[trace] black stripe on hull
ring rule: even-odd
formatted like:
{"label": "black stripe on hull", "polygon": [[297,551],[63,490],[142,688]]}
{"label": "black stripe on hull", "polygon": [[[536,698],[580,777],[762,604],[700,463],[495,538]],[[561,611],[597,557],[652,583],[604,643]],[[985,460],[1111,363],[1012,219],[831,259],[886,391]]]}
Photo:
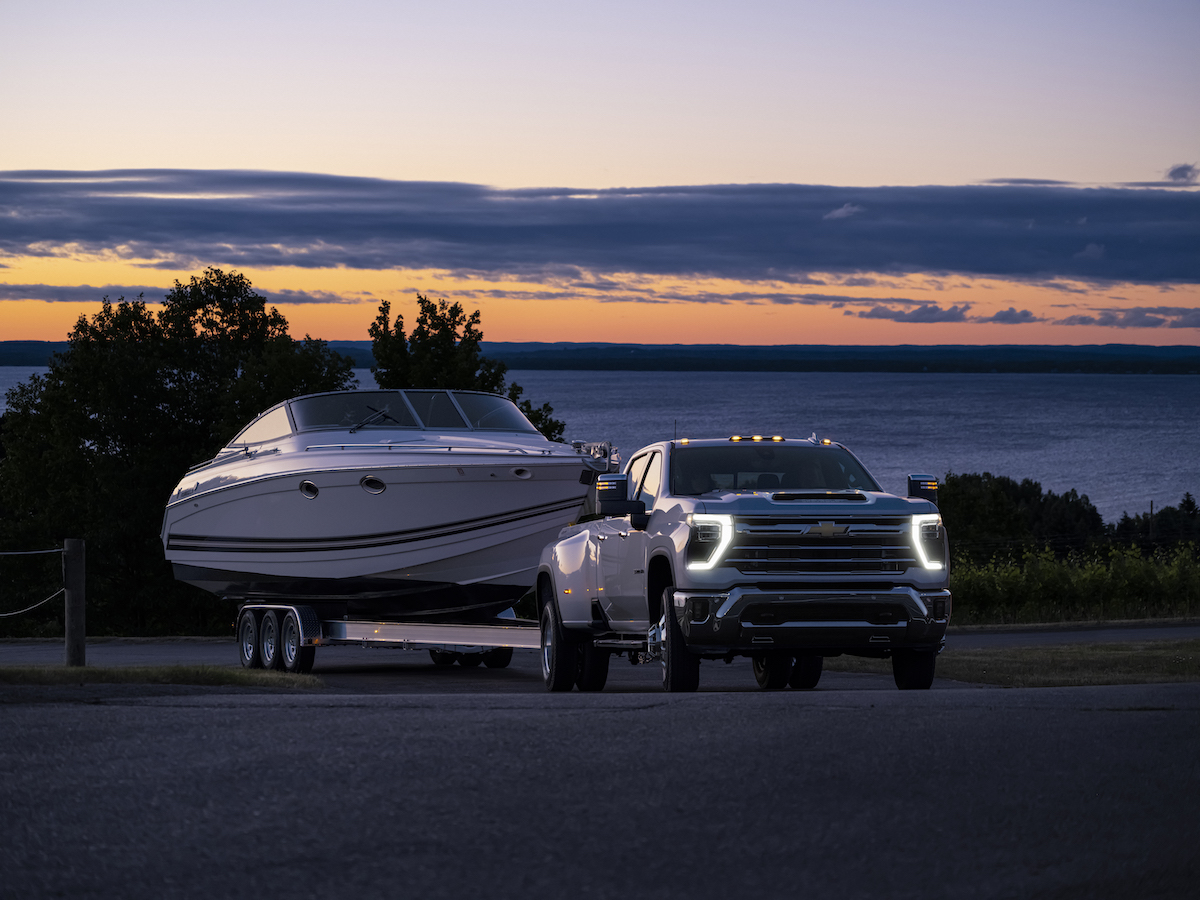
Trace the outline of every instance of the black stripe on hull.
{"label": "black stripe on hull", "polygon": [[168,534],[167,550],[190,551],[251,552],[291,553],[337,550],[357,550],[401,545],[418,541],[454,536],[543,516],[570,512],[579,508],[586,497],[582,495],[578,497],[514,511],[503,515],[470,519],[427,528],[341,538],[297,538],[289,539],[249,537],[220,537],[197,535]]}
{"label": "black stripe on hull", "polygon": [[436,620],[469,623],[491,621],[495,615],[513,605],[532,585],[462,584],[405,579],[401,581],[367,577],[339,579],[293,578],[197,567],[175,563],[173,567],[176,578],[222,597],[240,602],[267,602],[301,604],[312,607],[320,618],[372,619],[381,621]]}

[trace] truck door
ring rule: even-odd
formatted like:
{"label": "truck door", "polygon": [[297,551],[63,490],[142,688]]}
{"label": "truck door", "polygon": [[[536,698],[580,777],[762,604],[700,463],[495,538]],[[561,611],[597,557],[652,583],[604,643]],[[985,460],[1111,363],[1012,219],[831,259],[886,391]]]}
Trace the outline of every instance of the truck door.
{"label": "truck door", "polygon": [[[603,590],[602,608],[617,630],[641,631],[647,627],[648,613],[646,591],[646,556],[648,540],[645,532],[633,529],[628,517],[607,519],[598,534]],[[644,500],[648,512],[652,509],[661,484],[662,458],[660,453],[655,452],[643,459],[635,459],[630,468],[631,499]]]}

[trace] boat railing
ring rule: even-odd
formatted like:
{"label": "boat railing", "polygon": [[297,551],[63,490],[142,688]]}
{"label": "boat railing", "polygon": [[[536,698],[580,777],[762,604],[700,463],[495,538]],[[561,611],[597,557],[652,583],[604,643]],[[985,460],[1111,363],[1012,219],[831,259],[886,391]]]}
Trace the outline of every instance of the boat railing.
{"label": "boat railing", "polygon": [[447,444],[411,443],[362,443],[349,442],[338,444],[317,444],[305,446],[305,452],[315,451],[354,450],[375,452],[381,450],[395,450],[427,452],[451,452],[459,454],[494,455],[500,453],[522,455],[550,455],[550,451],[519,448],[486,448]]}

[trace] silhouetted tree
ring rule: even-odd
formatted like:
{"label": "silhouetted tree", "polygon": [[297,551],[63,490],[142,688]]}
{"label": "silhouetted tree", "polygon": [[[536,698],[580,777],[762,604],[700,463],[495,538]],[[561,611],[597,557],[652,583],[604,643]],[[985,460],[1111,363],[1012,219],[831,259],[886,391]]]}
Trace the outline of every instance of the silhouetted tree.
{"label": "silhouetted tree", "polygon": [[391,321],[390,301],[382,300],[376,320],[368,327],[375,363],[370,369],[380,387],[392,389],[422,387],[485,391],[505,395],[517,405],[535,427],[550,440],[561,440],[566,424],[553,418],[553,408],[547,403],[535,408],[530,401],[521,399],[524,390],[515,383],[506,385],[507,364],[483,356],[480,346],[483,336],[480,329],[481,315],[479,309],[467,316],[460,303],[449,304],[444,298],[434,303],[418,293],[419,315],[411,335],[406,337],[403,317],[398,315]]}
{"label": "silhouetted tree", "polygon": [[137,633],[205,629],[226,615],[208,595],[174,581],[159,540],[164,505],[173,487],[191,465],[211,457],[257,414],[281,400],[303,393],[352,387],[351,362],[310,337],[298,342],[289,337],[286,319],[253,290],[245,276],[212,268],[186,285],[176,282],[157,314],[142,299],[112,303],[106,298],[93,318],[80,317],[70,335],[67,352],[53,356],[47,375],[35,376],[8,392],[3,438],[6,455],[0,470],[0,505],[6,510],[0,540],[17,548],[54,546],[67,536],[82,537],[88,542],[88,631]]}

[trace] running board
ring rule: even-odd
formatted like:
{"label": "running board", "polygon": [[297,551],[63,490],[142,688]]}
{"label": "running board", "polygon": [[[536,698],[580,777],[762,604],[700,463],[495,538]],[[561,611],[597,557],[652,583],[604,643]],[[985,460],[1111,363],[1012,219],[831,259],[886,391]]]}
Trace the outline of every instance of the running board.
{"label": "running board", "polygon": [[321,643],[348,642],[355,643],[421,646],[429,645],[440,646],[446,645],[492,647],[509,647],[519,649],[540,649],[540,628],[516,625],[480,625],[346,621],[342,620],[327,620],[322,623],[324,634]]}

